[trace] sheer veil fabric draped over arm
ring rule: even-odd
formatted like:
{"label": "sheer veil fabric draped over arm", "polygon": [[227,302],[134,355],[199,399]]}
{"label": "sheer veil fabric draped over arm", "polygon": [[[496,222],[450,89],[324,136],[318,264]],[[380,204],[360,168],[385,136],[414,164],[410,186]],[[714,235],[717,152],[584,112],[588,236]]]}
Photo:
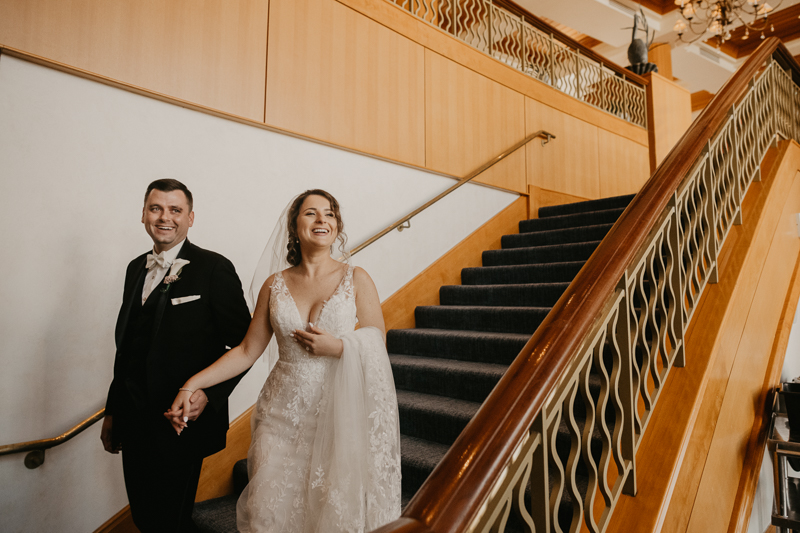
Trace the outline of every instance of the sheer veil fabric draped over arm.
{"label": "sheer veil fabric draped over arm", "polygon": [[[371,531],[398,517],[400,513],[400,434],[397,402],[390,364],[381,332],[375,328],[363,328],[342,336],[344,352],[336,367],[332,386],[327,388],[323,394],[322,404],[326,407],[319,420],[311,460],[310,515],[316,522],[308,525],[307,532],[338,531]],[[336,529],[330,529],[330,524],[336,524]]]}

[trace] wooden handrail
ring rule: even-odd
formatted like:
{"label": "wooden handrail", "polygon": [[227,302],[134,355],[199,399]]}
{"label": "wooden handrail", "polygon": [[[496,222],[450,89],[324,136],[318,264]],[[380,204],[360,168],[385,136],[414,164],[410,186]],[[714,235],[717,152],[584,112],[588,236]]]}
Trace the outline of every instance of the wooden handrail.
{"label": "wooden handrail", "polygon": [[638,75],[613,62],[564,33],[511,0],[493,0],[493,4],[506,10],[523,19],[528,23],[545,33],[550,34],[552,33],[555,39],[576,50],[580,50],[581,55],[585,56],[604,65],[611,70],[624,77],[628,80],[642,87],[648,86],[648,79]]}
{"label": "wooden handrail", "polygon": [[721,89],[667,156],[624,212],[514,361],[470,422],[406,508],[401,519],[377,530],[382,533],[415,532],[452,533],[464,531],[476,515],[502,471],[509,462],[517,445],[528,431],[606,302],[613,294],[619,282],[666,206],[714,134],[728,117],[728,110],[747,92],[749,83],[773,55],[784,68],[791,68],[793,79],[800,79],[800,67],[777,38],[771,37],[760,46]]}

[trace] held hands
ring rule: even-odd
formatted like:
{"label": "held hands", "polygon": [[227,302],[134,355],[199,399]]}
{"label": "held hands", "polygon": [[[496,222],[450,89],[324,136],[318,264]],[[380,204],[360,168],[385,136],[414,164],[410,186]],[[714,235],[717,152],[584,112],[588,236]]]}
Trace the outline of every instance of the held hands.
{"label": "held hands", "polygon": [[208,399],[204,391],[200,389],[193,391],[185,389],[181,389],[175,399],[171,407],[164,415],[170,422],[179,436],[188,425],[188,421],[196,420],[201,414],[208,403]]}
{"label": "held hands", "polygon": [[308,331],[300,330],[295,330],[290,336],[312,356],[322,356],[341,357],[343,350],[343,342],[329,333],[309,323]]}

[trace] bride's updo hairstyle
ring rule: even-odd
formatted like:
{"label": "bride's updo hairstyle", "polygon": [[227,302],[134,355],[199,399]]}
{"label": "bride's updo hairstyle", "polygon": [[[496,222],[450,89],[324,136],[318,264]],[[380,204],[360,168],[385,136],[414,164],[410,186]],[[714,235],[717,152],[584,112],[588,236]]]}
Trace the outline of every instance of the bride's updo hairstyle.
{"label": "bride's updo hairstyle", "polygon": [[347,238],[344,232],[344,226],[338,202],[331,194],[326,191],[319,189],[312,189],[304,192],[297,197],[290,207],[287,213],[287,225],[288,231],[287,256],[286,260],[290,265],[295,266],[300,265],[302,258],[302,254],[297,232],[297,220],[301,206],[307,197],[314,195],[322,197],[328,200],[337,222],[337,241],[339,241],[339,249],[344,255],[344,249]]}

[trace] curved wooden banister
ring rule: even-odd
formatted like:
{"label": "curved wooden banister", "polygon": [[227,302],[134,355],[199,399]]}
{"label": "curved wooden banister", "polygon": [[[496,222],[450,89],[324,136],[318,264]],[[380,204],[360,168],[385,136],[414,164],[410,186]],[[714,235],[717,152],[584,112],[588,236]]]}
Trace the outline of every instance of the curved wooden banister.
{"label": "curved wooden banister", "polygon": [[576,50],[580,50],[581,55],[585,56],[604,65],[611,70],[640,86],[645,87],[649,83],[647,79],[632,72],[604,57],[546,22],[540,18],[516,3],[510,0],[493,0],[493,4],[506,10],[523,19],[531,25],[546,33],[552,33],[557,40]]}
{"label": "curved wooden banister", "polygon": [[800,68],[780,41],[775,37],[765,40],[716,95],[646,183],[539,327],[445,456],[408,505],[401,519],[379,529],[380,533],[397,532],[416,532],[453,533],[465,531],[479,511],[522,438],[530,428],[575,353],[583,342],[598,315],[611,296],[664,209],[714,134],[728,117],[728,111],[746,92],[751,81],[773,54],[785,68],[791,68],[794,79],[800,78]]}

